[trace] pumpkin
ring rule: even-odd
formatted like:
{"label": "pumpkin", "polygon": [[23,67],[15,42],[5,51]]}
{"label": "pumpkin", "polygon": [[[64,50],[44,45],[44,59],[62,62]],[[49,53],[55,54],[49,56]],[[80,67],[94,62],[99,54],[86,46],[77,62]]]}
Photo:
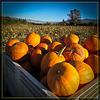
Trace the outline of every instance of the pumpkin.
{"label": "pumpkin", "polygon": [[48,45],[45,43],[40,43],[37,47],[37,49],[42,49],[40,50],[44,51],[48,50]]}
{"label": "pumpkin", "polygon": [[79,44],[75,43],[70,43],[72,44],[67,45],[63,53],[64,57],[65,57],[66,61],[74,61],[72,60],[83,61],[85,58],[85,51],[83,47]]}
{"label": "pumpkin", "polygon": [[13,60],[19,60],[23,58],[23,60],[25,59],[23,57],[28,53],[28,46],[23,42],[18,42],[14,44],[13,44],[11,48],[10,49],[10,56],[12,59]]}
{"label": "pumpkin", "polygon": [[87,59],[89,55],[89,53],[87,49],[85,48],[84,47],[85,53],[85,59]]}
{"label": "pumpkin", "polygon": [[78,43],[79,41],[79,37],[77,35],[73,34],[69,34],[65,39],[64,43],[65,41],[65,45],[67,45],[71,43]]}
{"label": "pumpkin", "polygon": [[28,47],[28,51],[30,54],[34,51],[34,47],[33,46],[29,44]]}
{"label": "pumpkin", "polygon": [[53,51],[49,52],[43,56],[42,60],[41,61],[41,71],[42,71],[44,75],[46,75],[48,71],[54,64],[65,61],[65,59],[63,55],[62,54],[62,53],[65,48],[65,47],[61,49],[58,53]]}
{"label": "pumpkin", "polygon": [[[86,40],[84,41],[84,47],[89,50],[89,52],[95,53],[97,50],[100,50],[100,46],[99,45],[100,45],[100,40],[99,40],[97,35],[93,35],[86,38]],[[99,47],[98,47],[99,46]]]}
{"label": "pumpkin", "polygon": [[90,65],[90,66],[95,74],[100,73],[100,66],[99,61],[100,63],[100,57],[98,55],[92,54],[93,55],[89,55],[89,56],[86,60],[85,62],[89,65]]}
{"label": "pumpkin", "polygon": [[41,41],[39,42],[48,44],[52,43],[52,41],[51,37],[47,36],[43,36],[42,38],[41,36]]}
{"label": "pumpkin", "polygon": [[70,64],[75,67],[75,68],[78,72],[79,73],[80,81],[79,83],[81,84],[85,84],[93,80],[94,78],[94,74],[92,69],[89,65],[84,62],[80,61],[71,61]]}
{"label": "pumpkin", "polygon": [[51,51],[58,51],[59,53],[60,49],[62,49],[64,46],[59,42],[56,41],[52,42],[52,43],[48,45],[48,49],[49,53]]}
{"label": "pumpkin", "polygon": [[29,34],[25,39],[25,42],[28,46],[29,44],[32,45],[34,47],[36,47],[40,42],[40,35],[35,33],[36,32],[33,32]]}
{"label": "pumpkin", "polygon": [[34,72],[31,70],[33,70],[32,67],[31,63],[29,61],[25,61],[25,62],[20,64],[24,69],[30,73]]}
{"label": "pumpkin", "polygon": [[5,52],[9,57],[9,51],[12,45],[15,43],[19,42],[19,40],[15,39],[9,39],[7,43],[6,42]]}
{"label": "pumpkin", "polygon": [[76,69],[69,63],[65,62],[60,62],[62,63],[58,63],[51,67],[47,74],[47,83],[49,88],[55,95],[60,96],[68,96],[73,94],[78,90],[79,84],[79,75]]}
{"label": "pumpkin", "polygon": [[32,65],[33,65],[35,69],[40,69],[40,65],[43,55],[41,50],[40,49],[36,49],[32,52],[31,56],[31,60],[30,60]]}
{"label": "pumpkin", "polygon": [[65,40],[68,35],[64,35],[59,38],[59,42],[62,43],[63,46],[65,46]]}

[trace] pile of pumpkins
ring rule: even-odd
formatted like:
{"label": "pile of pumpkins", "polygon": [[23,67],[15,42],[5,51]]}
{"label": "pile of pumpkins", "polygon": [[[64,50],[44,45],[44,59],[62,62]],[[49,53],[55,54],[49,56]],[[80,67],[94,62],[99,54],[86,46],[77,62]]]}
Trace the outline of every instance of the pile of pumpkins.
{"label": "pile of pumpkins", "polygon": [[100,60],[99,53],[100,47],[98,47],[100,42],[99,37],[96,35],[89,36],[84,40],[84,44],[79,44],[79,38],[77,35],[73,34],[65,35],[60,38],[59,41],[52,41],[51,37],[47,36],[40,37],[40,35],[35,33],[36,32],[32,32],[25,38],[25,42],[20,42],[19,40],[15,39],[9,39],[9,40],[6,45],[5,51],[8,56],[13,60],[18,62],[22,67],[26,69],[29,73],[33,73],[31,69],[36,70],[34,69],[41,71],[37,74],[39,74],[40,82],[51,90],[55,95],[60,96],[69,96],[73,94],[81,87],[90,82],[100,73],[99,64]]}

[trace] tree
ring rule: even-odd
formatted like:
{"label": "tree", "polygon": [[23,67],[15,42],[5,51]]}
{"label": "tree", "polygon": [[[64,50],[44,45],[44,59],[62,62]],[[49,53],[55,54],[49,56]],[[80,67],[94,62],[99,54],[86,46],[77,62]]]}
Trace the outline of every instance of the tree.
{"label": "tree", "polygon": [[69,18],[70,17],[69,23],[72,25],[76,25],[77,23],[81,23],[81,12],[79,10],[75,9],[73,10],[71,10],[69,15],[68,13]]}

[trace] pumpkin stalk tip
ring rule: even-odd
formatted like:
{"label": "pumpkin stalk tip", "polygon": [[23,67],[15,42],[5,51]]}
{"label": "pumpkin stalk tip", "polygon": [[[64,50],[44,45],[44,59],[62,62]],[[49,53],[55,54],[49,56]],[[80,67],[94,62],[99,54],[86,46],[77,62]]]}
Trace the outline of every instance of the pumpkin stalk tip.
{"label": "pumpkin stalk tip", "polygon": [[65,50],[66,46],[64,47],[58,52],[58,56],[60,57],[64,50]]}

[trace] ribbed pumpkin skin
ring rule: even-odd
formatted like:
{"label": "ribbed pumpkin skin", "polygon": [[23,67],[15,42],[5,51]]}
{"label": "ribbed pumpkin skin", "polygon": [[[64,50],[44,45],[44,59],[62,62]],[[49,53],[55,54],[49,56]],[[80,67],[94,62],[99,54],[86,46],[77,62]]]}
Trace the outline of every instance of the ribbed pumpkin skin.
{"label": "ribbed pumpkin skin", "polygon": [[25,56],[27,54],[28,50],[28,46],[23,42],[18,42],[14,44],[10,49],[10,56],[12,59],[13,60],[18,60]]}
{"label": "ribbed pumpkin skin", "polygon": [[64,46],[59,42],[55,41],[53,42],[50,44],[49,44],[48,49],[49,53],[51,51],[58,51],[59,53],[60,49],[62,49]]}
{"label": "ribbed pumpkin skin", "polygon": [[100,57],[98,55],[92,54],[93,55],[89,55],[89,56],[86,60],[85,62],[89,65],[90,65],[90,66],[95,74],[98,73],[100,73]]}
{"label": "ribbed pumpkin skin", "polygon": [[84,47],[88,49],[90,53],[91,52],[94,53],[98,50],[100,50],[100,46],[98,49],[98,45],[100,45],[100,40],[99,40],[97,35],[93,35],[89,37],[84,41]]}
{"label": "ribbed pumpkin skin", "polygon": [[19,42],[19,40],[15,39],[11,39],[7,41],[9,42],[6,43],[5,51],[7,55],[9,55],[9,51],[10,49],[13,44]]}
{"label": "ribbed pumpkin skin", "polygon": [[42,51],[40,49],[36,49],[32,52],[31,57],[31,64],[35,67],[33,68],[40,69],[40,65],[43,55],[42,56]]}
{"label": "ribbed pumpkin skin", "polygon": [[63,53],[64,57],[65,57],[66,61],[73,61],[74,60],[79,61],[83,61],[85,58],[85,51],[83,47],[79,44],[75,43],[70,43],[72,44],[67,45]]}
{"label": "ribbed pumpkin skin", "polygon": [[76,92],[79,86],[79,75],[76,69],[70,64],[66,62],[61,62],[63,63],[58,63],[51,67],[47,74],[47,83],[49,88],[55,95],[60,96],[67,96],[71,95]]}
{"label": "ribbed pumpkin skin", "polygon": [[56,52],[55,52],[51,51],[53,52],[48,52],[48,53],[44,55],[41,61],[41,70],[44,74],[48,74],[47,73],[50,67],[51,68],[54,64],[59,63],[65,61],[65,59],[63,55],[62,55],[59,57]]}
{"label": "ribbed pumpkin skin", "polygon": [[80,81],[80,82],[78,83],[83,84],[87,83],[93,80],[94,78],[94,74],[92,68],[87,64],[83,62],[79,61],[71,61],[70,64],[75,67],[75,68],[78,72],[79,73]]}
{"label": "ribbed pumpkin skin", "polygon": [[36,47],[40,42],[40,35],[33,32],[29,34],[25,39],[25,42],[28,46],[29,44],[32,45],[34,47]]}
{"label": "ribbed pumpkin skin", "polygon": [[45,43],[40,43],[37,47],[37,49],[41,49],[43,51],[48,50],[48,45]]}
{"label": "ribbed pumpkin skin", "polygon": [[52,41],[51,37],[47,36],[43,36],[42,38],[41,36],[41,41],[39,42],[48,44],[52,43]]}
{"label": "ribbed pumpkin skin", "polygon": [[69,34],[66,38],[65,40],[65,44],[66,46],[70,43],[78,43],[79,41],[79,37],[77,35],[73,34]]}

